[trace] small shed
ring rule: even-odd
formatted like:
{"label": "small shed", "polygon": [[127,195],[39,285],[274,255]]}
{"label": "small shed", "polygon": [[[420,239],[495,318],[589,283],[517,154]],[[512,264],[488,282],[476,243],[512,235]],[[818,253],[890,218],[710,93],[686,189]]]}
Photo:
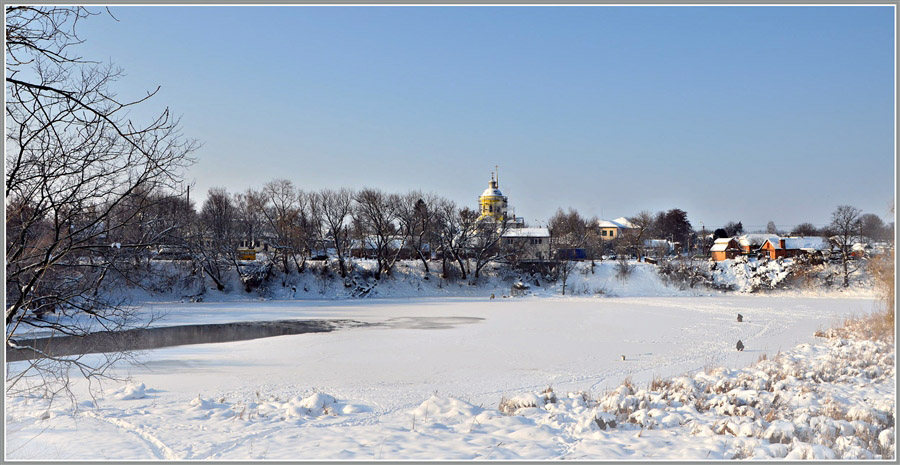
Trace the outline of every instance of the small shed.
{"label": "small shed", "polygon": [[711,249],[712,259],[716,261],[724,261],[722,260],[732,259],[741,254],[741,249],[739,243],[733,238],[721,238],[716,239]]}

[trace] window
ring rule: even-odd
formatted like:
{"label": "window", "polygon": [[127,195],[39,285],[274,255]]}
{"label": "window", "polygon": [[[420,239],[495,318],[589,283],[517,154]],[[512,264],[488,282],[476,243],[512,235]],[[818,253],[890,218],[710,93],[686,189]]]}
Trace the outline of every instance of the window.
{"label": "window", "polygon": [[607,230],[602,230],[601,233],[602,236],[607,236]]}

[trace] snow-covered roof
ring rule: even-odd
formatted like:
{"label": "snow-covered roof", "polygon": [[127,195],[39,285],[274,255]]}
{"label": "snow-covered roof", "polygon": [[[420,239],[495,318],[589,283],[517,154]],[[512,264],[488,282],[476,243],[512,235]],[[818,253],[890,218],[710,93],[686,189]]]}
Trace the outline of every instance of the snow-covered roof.
{"label": "snow-covered roof", "polygon": [[634,228],[634,225],[625,218],[621,217],[611,221],[609,220],[601,220],[603,219],[597,221],[598,226],[602,228],[610,228],[627,229]]}
{"label": "snow-covered roof", "polygon": [[771,244],[773,248],[774,249],[778,250],[782,249],[781,245],[780,238],[776,237],[772,237],[763,242],[763,246],[767,243]]}
{"label": "snow-covered roof", "polygon": [[481,195],[482,197],[489,196],[493,196],[502,197],[503,195],[501,191],[497,188],[487,187],[489,188],[485,189]]}
{"label": "snow-covered roof", "polygon": [[733,240],[733,238],[719,238],[715,240],[713,245],[710,250],[714,252],[717,251],[724,251],[728,250],[728,246]]}
{"label": "snow-covered roof", "polygon": [[667,240],[661,239],[647,239],[643,241],[645,247],[654,247],[652,248],[661,247],[667,247],[670,249],[674,248],[674,243]]}
{"label": "snow-covered roof", "polygon": [[613,227],[617,228],[621,226],[611,221],[605,220],[598,220],[597,223],[599,227],[613,228]]}
{"label": "snow-covered roof", "polygon": [[550,237],[549,228],[516,228],[506,231],[503,235],[503,237]]}
{"label": "snow-covered roof", "polygon": [[760,246],[765,243],[766,240],[771,239],[775,241],[779,240],[779,236],[771,234],[765,233],[754,233],[750,234],[743,235],[738,238],[738,241],[741,246]]}
{"label": "snow-covered roof", "polygon": [[823,237],[809,236],[801,236],[799,237],[788,237],[784,238],[785,244],[785,249],[817,250],[825,250],[829,248],[827,241]]}

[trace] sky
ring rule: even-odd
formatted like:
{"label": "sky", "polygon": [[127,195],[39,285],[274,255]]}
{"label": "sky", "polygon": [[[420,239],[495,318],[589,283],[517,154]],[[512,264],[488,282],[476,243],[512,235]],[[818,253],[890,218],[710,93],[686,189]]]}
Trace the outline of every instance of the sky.
{"label": "sky", "polygon": [[894,10],[892,6],[840,7],[621,7],[601,6],[579,7],[135,7],[119,6],[79,24],[81,57],[116,63],[127,73],[114,87],[122,98],[139,97],[161,85],[160,93],[131,114],[138,121],[166,107],[181,118],[183,133],[203,143],[186,177],[193,182],[192,199],[200,201],[212,185],[238,192],[284,177],[303,189],[376,187],[390,192],[431,191],[473,208],[497,164],[501,188],[517,214],[530,223],[547,220],[559,206],[607,219],[675,208],[685,210],[694,227],[716,228],[729,221],[741,221],[747,230],[764,229],[769,220],[784,230],[802,222],[824,225],[837,205],[850,204],[888,219],[894,195]]}

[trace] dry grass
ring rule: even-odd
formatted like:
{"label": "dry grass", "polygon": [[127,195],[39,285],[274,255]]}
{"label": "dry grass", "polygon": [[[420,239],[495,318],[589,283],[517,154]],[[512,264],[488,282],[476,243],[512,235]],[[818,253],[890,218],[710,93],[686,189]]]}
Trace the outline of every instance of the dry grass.
{"label": "dry grass", "polygon": [[823,331],[817,331],[814,336],[826,338],[857,339],[862,339],[894,343],[894,312],[885,310],[862,317],[853,317],[846,319],[840,327],[833,328]]}
{"label": "dry grass", "polygon": [[884,309],[869,322],[875,326],[872,330],[873,339],[894,341],[895,311],[895,287],[894,250],[892,249],[887,253],[877,256],[869,260],[868,266],[875,282],[875,286]]}
{"label": "dry grass", "polygon": [[662,392],[668,390],[672,385],[672,381],[669,379],[664,379],[658,376],[654,376],[649,386],[649,391]]}
{"label": "dry grass", "polygon": [[633,395],[636,392],[632,380],[631,376],[627,376],[621,385],[625,386],[628,390],[629,394]]}

